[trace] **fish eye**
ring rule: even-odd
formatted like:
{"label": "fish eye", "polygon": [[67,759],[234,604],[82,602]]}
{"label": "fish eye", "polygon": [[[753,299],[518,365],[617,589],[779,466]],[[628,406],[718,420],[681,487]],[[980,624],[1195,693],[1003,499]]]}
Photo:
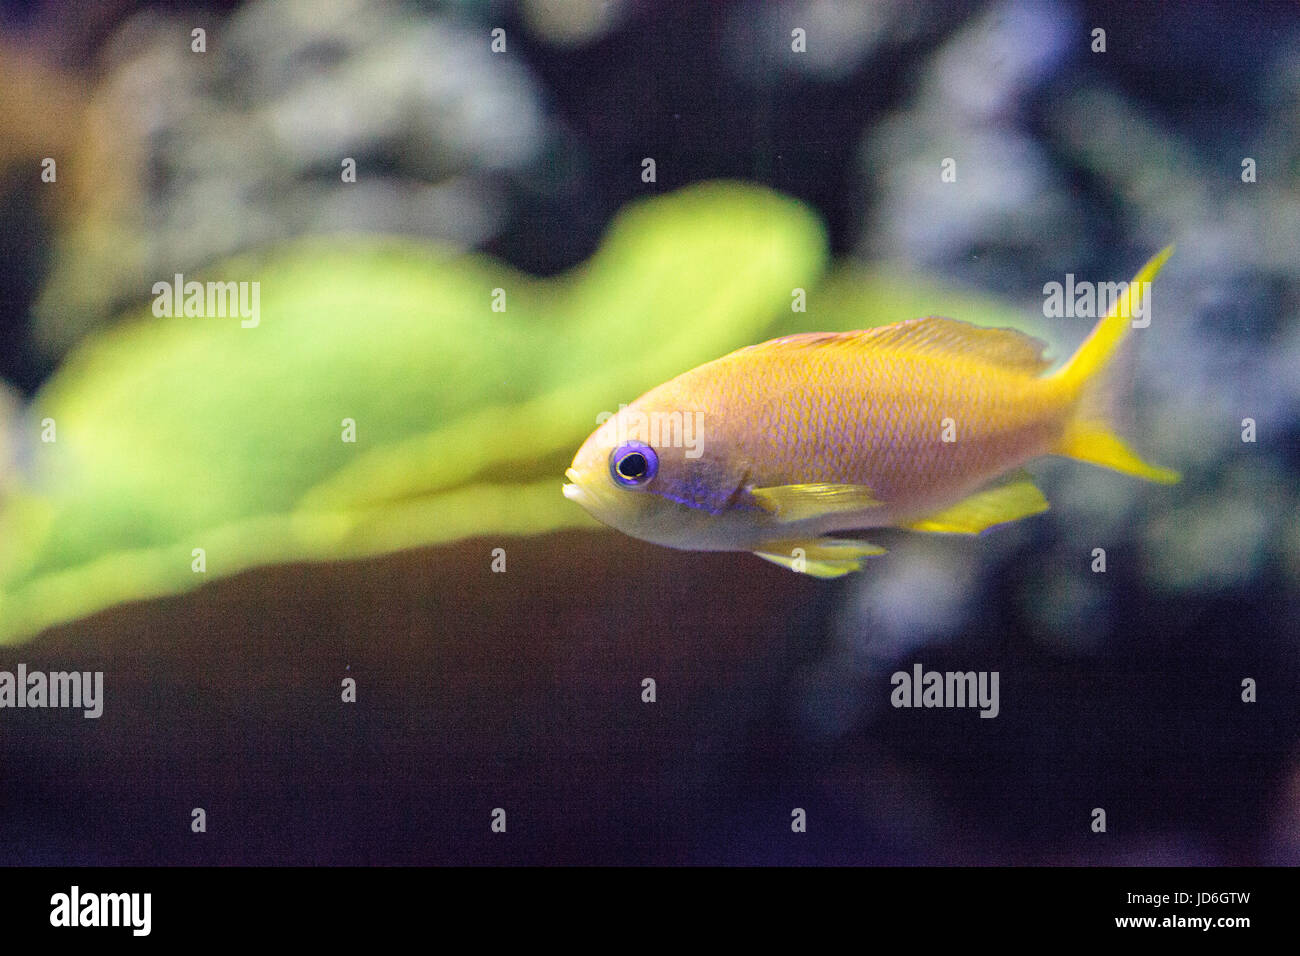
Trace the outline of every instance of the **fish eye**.
{"label": "fish eye", "polygon": [[654,478],[658,467],[658,456],[652,447],[640,442],[630,441],[614,449],[610,457],[610,472],[615,482],[624,487],[637,487],[645,485]]}

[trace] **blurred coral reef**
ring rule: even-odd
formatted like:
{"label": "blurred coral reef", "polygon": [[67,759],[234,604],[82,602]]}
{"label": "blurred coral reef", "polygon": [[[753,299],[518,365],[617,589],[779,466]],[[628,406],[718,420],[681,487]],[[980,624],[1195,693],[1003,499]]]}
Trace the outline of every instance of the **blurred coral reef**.
{"label": "blurred coral reef", "polygon": [[[122,755],[82,726],[60,743],[27,718],[0,745],[0,763],[35,776],[67,748],[96,755],[51,806],[10,772],[0,784],[0,817],[32,838],[4,862],[465,862],[501,853],[431,821],[418,839],[371,814],[375,804],[424,820],[434,806],[476,813],[487,792],[512,794],[534,814],[524,858],[540,861],[1300,864],[1300,7],[1030,2],[444,2],[269,0],[190,7],[122,2],[77,22],[52,2],[0,25],[0,532],[0,636],[37,639],[0,650],[0,662],[87,659],[119,672],[112,727],[139,767],[110,791],[139,807],[73,841],[58,825],[79,815]],[[1148,456],[1185,474],[1173,490],[1070,462],[1034,464],[1052,511],[970,541],[894,534],[889,555],[834,586],[805,581],[743,555],[679,555],[600,531],[559,509],[563,460],[605,409],[723,350],[798,329],[863,327],[932,312],[1033,331],[1066,355],[1091,323],[1043,316],[1045,282],[1126,280],[1148,254],[1176,241],[1133,356],[1132,435]],[[153,282],[232,271],[286,281],[271,306],[294,333],[182,330],[148,316]],[[226,804],[273,806],[246,844],[205,849],[140,841],[177,786],[212,784]],[[937,669],[1002,671],[1004,710],[996,721],[889,709],[889,673],[918,661]],[[204,588],[150,566],[147,551],[185,562],[196,534],[271,514],[279,524],[237,526],[249,549]],[[314,450],[304,423],[319,409],[330,441],[345,410],[336,392],[369,400],[364,464]],[[313,707],[347,665],[368,676],[377,702],[323,729]],[[820,824],[796,850],[773,839],[794,805],[815,807]],[[34,440],[44,409],[59,408],[63,461]],[[199,423],[232,435],[253,414],[264,416],[242,444],[205,444]],[[1086,812],[1099,805],[1121,821],[1106,841],[1088,839]],[[629,705],[647,673],[665,689],[653,715]],[[493,286],[510,286],[507,317],[488,311]],[[807,285],[808,313],[790,314],[789,288]],[[495,546],[509,552],[508,574],[486,573]],[[58,187],[39,182],[47,156],[58,157]],[[1246,677],[1259,680],[1259,704],[1240,703]],[[807,56],[790,54],[794,27],[807,31]],[[318,789],[316,808],[276,803]],[[357,182],[341,184],[342,159],[356,159]],[[1108,553],[1106,574],[1090,571],[1094,547]],[[206,30],[206,53],[190,51],[192,29]],[[214,724],[229,734],[198,757]],[[77,422],[96,430],[78,452]]]}

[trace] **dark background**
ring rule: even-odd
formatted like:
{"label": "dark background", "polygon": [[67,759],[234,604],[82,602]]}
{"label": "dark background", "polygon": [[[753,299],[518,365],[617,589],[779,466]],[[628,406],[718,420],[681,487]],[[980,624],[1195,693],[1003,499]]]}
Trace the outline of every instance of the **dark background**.
{"label": "dark background", "polygon": [[[743,555],[679,554],[610,534],[564,533],[512,544],[509,575],[489,574],[487,540],[339,565],[299,565],[247,573],[183,597],[114,609],[0,651],[0,667],[106,670],[106,716],[6,711],[0,721],[0,862],[25,864],[272,863],[882,863],[1295,864],[1300,855],[1296,566],[1276,553],[1226,584],[1152,590],[1136,570],[1144,542],[1113,551],[1103,595],[1064,628],[1082,648],[1043,640],[1037,606],[1056,600],[1042,582],[1063,560],[1050,526],[981,561],[959,618],[905,652],[872,654],[868,622],[859,627],[866,658],[841,644],[860,581],[805,581]],[[551,133],[534,160],[482,173],[504,199],[499,227],[473,245],[535,273],[552,274],[587,257],[616,209],[645,193],[638,161],[658,157],[658,191],[719,176],[756,180],[808,201],[826,221],[836,257],[895,256],[1032,303],[1046,262],[1120,279],[1146,241],[1143,210],[1062,146],[1056,124],[1072,92],[1095,84],[1140,113],[1195,159],[1195,175],[1232,182],[1245,144],[1297,122],[1276,112],[1270,56],[1297,46],[1300,12],[1293,4],[1095,3],[1045,7],[1079,28],[1077,37],[1014,96],[1014,124],[1049,160],[1080,227],[1025,237],[994,218],[935,248],[890,244],[874,232],[884,214],[940,215],[923,204],[897,204],[862,143],[889,115],[912,110],[947,43],[1001,8],[980,3],[906,4],[885,36],[823,74],[788,69],[745,31],[765,23],[756,3],[628,3],[612,28],[573,47],[538,33],[512,4],[409,4],[411,18],[453,19],[473,32],[503,25],[541,98]],[[27,185],[31,159],[10,148],[0,173],[0,378],[29,395],[57,363],[62,345],[42,345],[31,318],[57,236],[75,213],[45,206]],[[0,6],[5,42],[36,53],[73,90],[98,83],[111,68],[105,45],[141,8],[218,24],[241,6],[109,3]],[[1259,355],[1295,327],[1298,275],[1232,260],[1208,278],[1198,300],[1222,321],[1233,341]],[[890,672],[919,660],[933,670],[1000,670],[1001,716],[883,708]],[[1300,458],[1294,406],[1271,466],[1293,489]],[[1108,55],[1088,54],[1087,27],[1108,27]],[[338,703],[343,676],[359,682],[356,706]],[[1240,703],[1241,678],[1259,681],[1259,703]],[[207,809],[208,833],[190,833],[190,808]],[[492,808],[508,810],[508,834],[488,831]],[[1108,833],[1090,832],[1091,808],[1107,808]],[[388,161],[394,176],[410,175],[409,158],[394,150]],[[807,809],[808,833],[790,832],[791,808]],[[658,703],[640,703],[644,676],[657,679]],[[1287,535],[1293,510],[1276,513],[1273,529]],[[149,193],[160,204],[171,194],[164,175]],[[1158,172],[1166,156],[1138,157]]]}

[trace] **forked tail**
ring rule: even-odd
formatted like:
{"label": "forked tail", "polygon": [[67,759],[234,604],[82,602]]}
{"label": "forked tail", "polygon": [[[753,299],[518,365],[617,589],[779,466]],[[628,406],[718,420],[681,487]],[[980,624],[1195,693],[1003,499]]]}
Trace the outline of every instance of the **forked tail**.
{"label": "forked tail", "polygon": [[1172,244],[1152,258],[1136,275],[1125,294],[1120,295],[1106,316],[1101,319],[1074,355],[1052,376],[1068,394],[1075,396],[1075,411],[1053,453],[1095,464],[1155,482],[1174,483],[1180,479],[1179,473],[1144,462],[1115,432],[1111,411],[1116,402],[1118,385],[1117,378],[1109,373],[1116,354],[1131,329],[1133,314],[1138,310],[1152,280],[1173,252]]}

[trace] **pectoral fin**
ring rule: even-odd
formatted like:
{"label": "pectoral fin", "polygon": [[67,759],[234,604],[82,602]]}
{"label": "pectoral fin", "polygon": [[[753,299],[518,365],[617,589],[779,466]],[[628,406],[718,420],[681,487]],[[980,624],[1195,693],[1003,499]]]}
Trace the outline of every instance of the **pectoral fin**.
{"label": "pectoral fin", "polygon": [[820,578],[835,578],[861,569],[862,562],[865,558],[886,553],[886,549],[865,541],[848,539],[820,538],[806,541],[786,541],[770,542],[754,553],[760,557],[797,572]]}
{"label": "pectoral fin", "polygon": [[818,517],[832,513],[863,510],[879,506],[880,502],[874,499],[870,489],[862,485],[822,483],[805,483],[752,489],[751,493],[760,506],[772,513],[781,521],[789,522]]}
{"label": "pectoral fin", "polygon": [[976,534],[990,527],[1039,513],[1048,509],[1048,502],[1026,472],[1013,473],[1007,480],[984,489],[948,508],[905,525],[909,529],[923,532]]}

